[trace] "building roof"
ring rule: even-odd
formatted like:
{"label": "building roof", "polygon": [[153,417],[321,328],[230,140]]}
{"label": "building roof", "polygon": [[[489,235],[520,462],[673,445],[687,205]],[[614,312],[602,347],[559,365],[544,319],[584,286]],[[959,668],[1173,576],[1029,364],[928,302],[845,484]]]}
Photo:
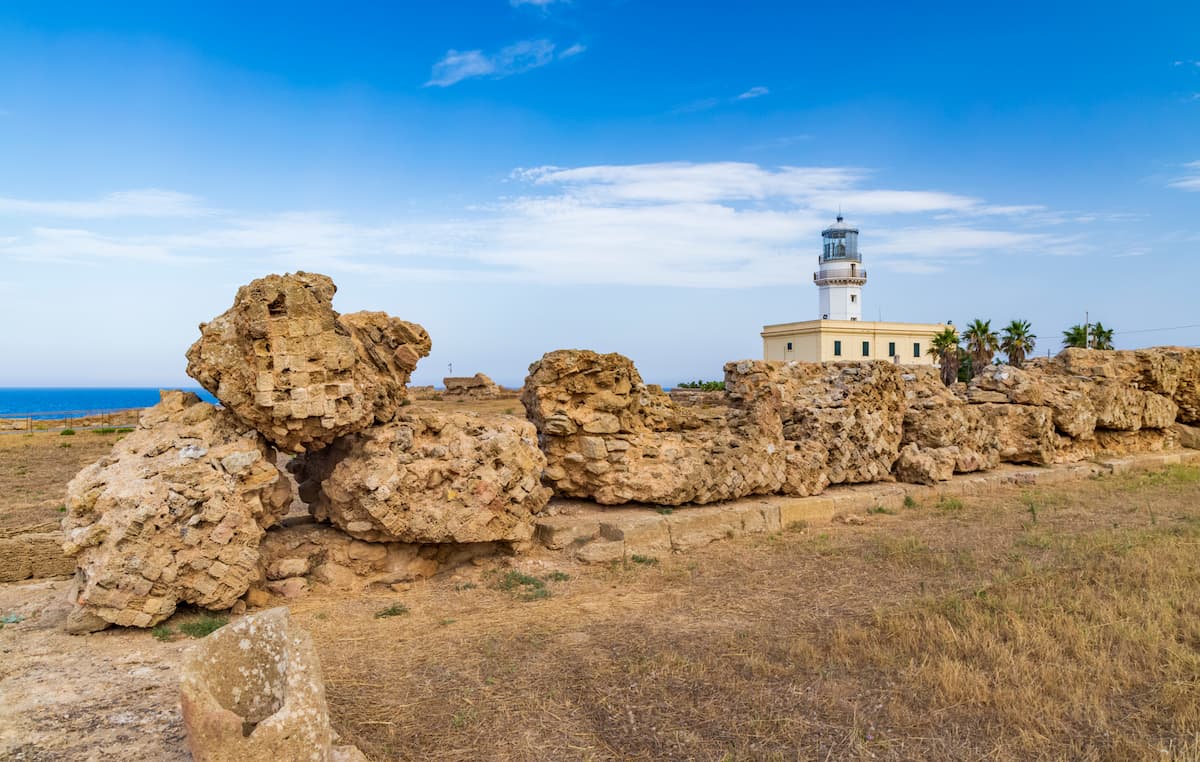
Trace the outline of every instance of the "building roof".
{"label": "building roof", "polygon": [[822,236],[824,236],[831,232],[850,232],[859,233],[858,229],[847,223],[845,223],[843,217],[839,214],[836,219],[835,223],[822,231]]}

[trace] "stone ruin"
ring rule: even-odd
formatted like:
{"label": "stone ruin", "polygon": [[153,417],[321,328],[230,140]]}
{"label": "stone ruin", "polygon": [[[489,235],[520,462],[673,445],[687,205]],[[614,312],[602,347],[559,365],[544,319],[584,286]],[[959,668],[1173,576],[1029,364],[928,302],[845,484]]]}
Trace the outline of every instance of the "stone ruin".
{"label": "stone ruin", "polygon": [[[580,350],[552,351],[530,366],[521,397],[528,421],[498,414],[446,413],[407,405],[408,377],[432,345],[423,327],[373,311],[342,315],[332,309],[333,282],[321,274],[268,275],[239,289],[233,307],[201,328],[201,338],[188,350],[189,372],[219,398],[218,408],[182,392],[167,392],[111,454],[84,470],[69,484],[65,550],[77,566],[73,631],[91,631],[111,624],[150,627],[170,616],[181,602],[223,610],[250,594],[302,595],[311,581],[343,589],[415,579],[481,554],[526,546],[552,495],[591,500],[601,505],[714,503],[753,495],[817,495],[833,485],[897,480],[925,485],[1007,463],[1048,465],[1200,442],[1200,351],[1167,347],[1132,351],[1066,350],[1055,358],[1031,360],[1024,369],[991,365],[967,384],[944,387],[934,369],[879,362],[795,363],[742,360],[725,365],[725,391],[675,398],[643,380],[628,357]],[[290,463],[309,514],[278,526],[293,501],[290,479],[277,467],[278,449],[299,455]],[[495,385],[479,374],[452,387],[468,395]]]}
{"label": "stone ruin", "polygon": [[498,397],[503,393],[502,388],[484,373],[476,373],[473,377],[445,377],[443,381],[445,396],[453,398],[482,399],[490,399]]}
{"label": "stone ruin", "polygon": [[[554,350],[531,365],[520,397],[527,417],[440,412],[408,405],[406,382],[432,343],[422,327],[375,311],[340,315],[332,309],[333,282],[320,274],[263,277],[240,289],[230,310],[201,327],[201,337],[188,352],[188,372],[221,401],[218,408],[184,392],[166,392],[109,455],[78,473],[68,487],[64,551],[75,560],[74,609],[66,624],[71,632],[92,632],[112,624],[149,628],[170,616],[181,602],[218,610],[303,594],[312,582],[347,591],[373,584],[396,585],[483,555],[526,548],[552,496],[589,499],[600,505],[711,503],[755,495],[817,495],[833,485],[896,480],[924,485],[1007,463],[1047,465],[1200,443],[1200,350],[1168,347],[1133,351],[1072,350],[1016,368],[991,365],[969,383],[945,387],[934,369],[879,362],[791,363],[746,360],[725,365],[725,392],[675,398],[643,380],[628,357],[581,350]],[[300,738],[316,759],[343,759],[332,745],[315,658],[305,637],[290,631],[284,614],[242,619],[211,636],[188,662],[183,693],[190,740],[197,759],[305,758],[289,746]],[[286,518],[295,497],[279,451],[297,454],[289,465],[309,515]],[[712,508],[694,508],[713,538],[735,531]],[[481,373],[461,386],[466,397],[491,384]],[[631,542],[621,531],[601,529],[605,539]]]}

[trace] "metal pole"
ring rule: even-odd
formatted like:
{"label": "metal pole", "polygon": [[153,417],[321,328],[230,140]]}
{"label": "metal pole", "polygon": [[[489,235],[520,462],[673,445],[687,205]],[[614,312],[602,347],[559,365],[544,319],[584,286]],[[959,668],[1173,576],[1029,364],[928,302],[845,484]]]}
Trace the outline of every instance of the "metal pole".
{"label": "metal pole", "polygon": [[1089,313],[1085,310],[1084,337],[1084,348],[1089,348],[1088,334],[1089,332]]}

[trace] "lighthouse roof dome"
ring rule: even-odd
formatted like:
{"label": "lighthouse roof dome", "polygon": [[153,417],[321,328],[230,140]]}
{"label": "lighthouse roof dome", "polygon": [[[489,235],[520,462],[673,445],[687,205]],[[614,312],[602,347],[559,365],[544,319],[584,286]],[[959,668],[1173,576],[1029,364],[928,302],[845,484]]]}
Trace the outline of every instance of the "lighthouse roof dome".
{"label": "lighthouse roof dome", "polygon": [[823,236],[835,232],[851,232],[856,233],[860,232],[857,228],[845,222],[842,216],[839,214],[836,219],[836,222],[821,232]]}

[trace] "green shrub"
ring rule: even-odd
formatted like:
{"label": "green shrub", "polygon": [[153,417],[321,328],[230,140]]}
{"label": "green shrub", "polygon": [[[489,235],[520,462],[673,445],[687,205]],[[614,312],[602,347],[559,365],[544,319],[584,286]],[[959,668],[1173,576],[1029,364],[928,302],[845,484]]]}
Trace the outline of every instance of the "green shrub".
{"label": "green shrub", "polygon": [[500,580],[497,584],[498,589],[512,593],[522,600],[528,601],[546,598],[550,597],[550,591],[546,589],[545,584],[542,580],[515,570],[509,570]]}
{"label": "green shrub", "polygon": [[74,436],[77,432],[71,428],[64,428],[60,433],[61,436]]}
{"label": "green shrub", "polygon": [[939,500],[937,504],[937,509],[945,511],[957,511],[962,510],[964,506],[962,501],[955,497],[943,496]]}
{"label": "green shrub", "polygon": [[173,640],[175,633],[171,627],[166,625],[160,625],[152,629],[151,634],[157,640],[161,642],[168,642]]}
{"label": "green shrub", "polygon": [[92,429],[91,433],[99,435],[107,435],[116,433],[117,429],[113,427],[99,427],[101,428]]}
{"label": "green shrub", "polygon": [[907,509],[912,509],[918,507],[918,503],[914,497],[910,495],[905,495],[903,503],[903,507]]}
{"label": "green shrub", "polygon": [[195,638],[202,638],[210,634],[228,623],[228,618],[224,616],[216,616],[205,614],[195,621],[180,624],[178,628],[180,632]]}
{"label": "green shrub", "polygon": [[375,613],[375,618],[384,618],[405,615],[409,613],[409,608],[405,605],[401,603],[395,603]]}
{"label": "green shrub", "polygon": [[683,389],[691,389],[703,391],[725,391],[725,381],[710,381],[698,380],[696,381],[679,383],[676,388]]}
{"label": "green shrub", "polygon": [[567,581],[571,578],[568,574],[556,570],[548,575],[547,580],[554,582],[562,582]]}
{"label": "green shrub", "polygon": [[630,555],[630,560],[634,563],[644,565],[659,565],[659,559],[655,557],[645,556],[637,554]]}

